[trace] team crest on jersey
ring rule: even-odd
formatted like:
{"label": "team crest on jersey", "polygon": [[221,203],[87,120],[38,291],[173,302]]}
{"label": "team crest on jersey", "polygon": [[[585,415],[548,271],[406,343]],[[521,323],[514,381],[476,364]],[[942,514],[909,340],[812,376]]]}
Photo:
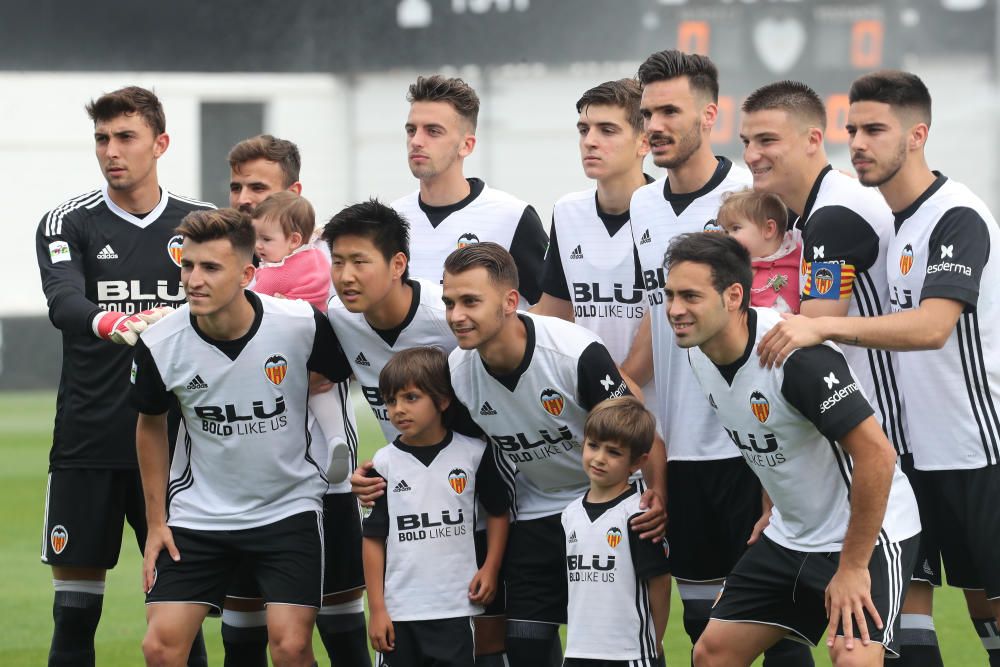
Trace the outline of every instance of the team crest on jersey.
{"label": "team crest on jersey", "polygon": [[172,261],[179,267],[181,267],[183,238],[181,235],[175,235],[168,241],[167,248],[168,253]]}
{"label": "team crest on jersey", "polygon": [[50,532],[50,543],[55,554],[61,554],[67,546],[69,537],[68,532],[62,525],[55,525]]}
{"label": "team crest on jersey", "polygon": [[750,407],[752,412],[761,424],[765,423],[769,415],[769,401],[760,391],[754,391],[750,397]]}
{"label": "team crest on jersey", "polygon": [[463,470],[459,468],[451,470],[448,476],[448,481],[450,485],[457,494],[461,494],[465,489],[467,485],[468,477],[467,473]]}
{"label": "team crest on jersey", "polygon": [[280,385],[287,373],[288,363],[284,356],[276,354],[269,357],[264,364],[264,370],[267,377],[274,385]]}
{"label": "team crest on jersey", "polygon": [[540,395],[540,401],[542,406],[546,411],[554,416],[560,416],[565,406],[565,400],[561,393],[551,388],[545,388]]}
{"label": "team crest on jersey", "polygon": [[606,536],[606,540],[610,547],[615,548],[619,545],[622,539],[622,531],[616,527],[612,527],[607,531]]}
{"label": "team crest on jersey", "polygon": [[705,232],[716,233],[720,233],[725,232],[721,225],[719,225],[716,219],[712,219],[705,223],[703,230]]}
{"label": "team crest on jersey", "polygon": [[907,275],[912,268],[914,257],[913,249],[911,243],[904,246],[899,262],[900,270],[902,275]]}
{"label": "team crest on jersey", "polygon": [[476,235],[472,233],[465,233],[458,238],[457,244],[457,248],[460,249],[464,248],[469,245],[478,244],[480,241]]}
{"label": "team crest on jersey", "polygon": [[822,267],[815,271],[813,283],[817,292],[821,295],[828,294],[834,285],[835,279],[831,270],[825,267]]}

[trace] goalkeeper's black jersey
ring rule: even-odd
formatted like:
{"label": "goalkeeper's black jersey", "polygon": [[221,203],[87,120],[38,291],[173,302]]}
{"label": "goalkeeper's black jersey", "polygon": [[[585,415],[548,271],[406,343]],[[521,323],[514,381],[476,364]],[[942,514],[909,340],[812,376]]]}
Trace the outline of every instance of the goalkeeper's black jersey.
{"label": "goalkeeper's black jersey", "polygon": [[128,403],[129,376],[133,354],[132,348],[98,339],[94,329],[95,318],[107,309],[130,314],[161,305],[179,305],[185,298],[180,282],[180,238],[174,230],[188,212],[213,206],[163,191],[158,206],[141,218],[122,210],[109,199],[106,187],[73,198],[44,215],[36,233],[37,257],[50,320],[62,333],[62,369],[58,394],[50,468],[137,468],[135,449],[136,412]]}

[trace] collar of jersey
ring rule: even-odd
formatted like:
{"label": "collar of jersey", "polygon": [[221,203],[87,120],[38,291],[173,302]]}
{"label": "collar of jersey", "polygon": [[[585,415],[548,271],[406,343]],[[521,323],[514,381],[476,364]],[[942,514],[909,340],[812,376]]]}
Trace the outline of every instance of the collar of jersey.
{"label": "collar of jersey", "polygon": [[107,183],[102,188],[102,192],[103,198],[110,211],[123,220],[143,229],[155,222],[166,208],[169,198],[169,193],[161,187],[160,190],[161,195],[158,204],[143,218],[139,218],[116,205],[109,196]]}

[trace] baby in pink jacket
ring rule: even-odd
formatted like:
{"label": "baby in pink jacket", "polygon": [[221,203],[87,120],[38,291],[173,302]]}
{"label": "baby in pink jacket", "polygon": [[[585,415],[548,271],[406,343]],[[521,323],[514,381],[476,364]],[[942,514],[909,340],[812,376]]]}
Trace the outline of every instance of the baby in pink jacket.
{"label": "baby in pink jacket", "polygon": [[[271,195],[257,206],[252,213],[252,220],[256,233],[256,252],[261,261],[251,289],[258,293],[290,299],[307,300],[325,316],[331,289],[330,260],[326,250],[313,246],[308,242],[315,228],[315,212],[308,200],[290,191],[282,191]],[[345,479],[351,468],[351,451],[345,438],[345,409],[340,400],[338,390],[314,394],[309,397],[309,412],[318,424],[326,441],[327,475],[330,482],[339,483]]]}
{"label": "baby in pink jacket", "polygon": [[749,190],[732,193],[724,199],[717,216],[717,223],[731,236],[747,249],[751,256],[754,275],[750,299],[752,306],[772,308],[781,312],[799,313],[800,300],[799,279],[800,274],[801,238],[798,230],[788,230],[788,211],[781,199],[773,194]]}

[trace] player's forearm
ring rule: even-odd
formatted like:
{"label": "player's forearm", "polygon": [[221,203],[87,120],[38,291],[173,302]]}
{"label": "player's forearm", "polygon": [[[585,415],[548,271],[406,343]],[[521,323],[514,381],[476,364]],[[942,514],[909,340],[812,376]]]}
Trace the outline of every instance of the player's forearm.
{"label": "player's forearm", "polygon": [[364,576],[369,607],[370,611],[385,611],[384,588],[384,579],[386,550],[384,538],[363,537],[362,552]]}
{"label": "player's forearm", "polygon": [[933,307],[928,308],[922,307],[916,309],[874,317],[827,317],[819,318],[824,337],[837,343],[876,349],[905,351],[938,349],[943,346],[955,324],[955,320],[948,321],[947,314],[935,311]]}
{"label": "player's forearm", "polygon": [[840,561],[841,567],[866,568],[877,540],[883,521],[890,492],[895,465],[895,453],[872,416],[854,431],[868,431],[877,430],[875,437],[863,437],[862,433],[857,434],[854,445],[849,449],[853,462],[850,500],[850,516],[842,547]]}
{"label": "player's forearm", "polygon": [[670,600],[670,574],[665,574],[649,580],[648,585],[650,606],[654,624],[655,636],[657,646],[661,646],[669,616]]}
{"label": "player's forearm", "polygon": [[136,450],[145,501],[147,526],[156,526],[166,523],[166,489],[169,470],[169,449],[166,419],[166,415],[147,415],[139,413],[136,434]]}
{"label": "player's forearm", "polygon": [[633,340],[632,346],[626,358],[621,365],[622,371],[630,377],[640,386],[646,385],[653,378],[653,359],[650,318],[648,311],[643,318]]}
{"label": "player's forearm", "polygon": [[510,523],[508,513],[498,516],[489,515],[486,522],[487,540],[487,554],[483,566],[494,572],[499,572],[507,544]]}
{"label": "player's forearm", "polygon": [[643,477],[647,487],[657,492],[665,504],[666,498],[667,475],[666,470],[666,447],[661,437],[656,433],[646,463],[642,469]]}

